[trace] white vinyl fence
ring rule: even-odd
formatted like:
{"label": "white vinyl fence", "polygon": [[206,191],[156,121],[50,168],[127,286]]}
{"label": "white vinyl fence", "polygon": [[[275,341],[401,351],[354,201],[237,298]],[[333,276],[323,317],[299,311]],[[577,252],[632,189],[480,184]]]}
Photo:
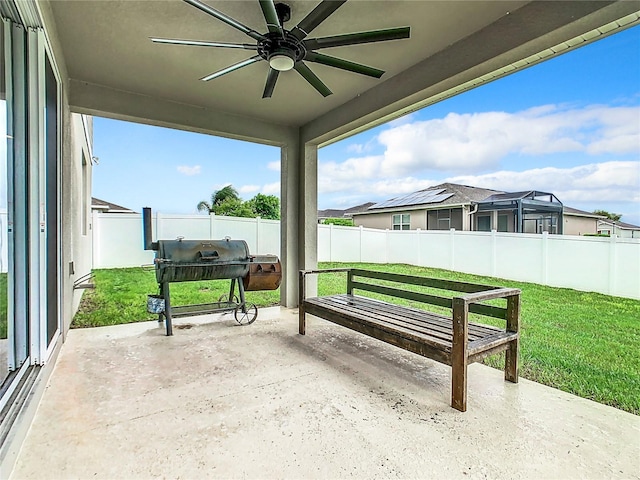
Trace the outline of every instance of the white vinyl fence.
{"label": "white vinyl fence", "polygon": [[[175,239],[180,236],[186,239],[221,239],[227,237],[245,240],[252,254],[280,254],[280,221],[249,218],[239,218],[218,216],[190,215],[171,215],[158,213],[152,216],[153,241]],[[142,219],[141,214],[129,214],[93,213],[93,268],[116,268],[152,264],[155,252],[143,250]]]}
{"label": "white vinyl fence", "polygon": [[[327,225],[318,225],[318,261],[385,263],[402,263],[446,269],[482,275],[640,299],[640,239],[630,239],[553,235],[450,231],[395,231]],[[190,239],[217,239],[227,237],[247,240],[251,254],[280,253],[280,226],[279,221],[196,215],[164,215],[156,214],[153,223],[154,239],[173,239],[180,236]],[[93,216],[94,268],[107,268],[133,266],[153,263],[153,252],[142,250],[142,220],[139,214],[97,214]]]}

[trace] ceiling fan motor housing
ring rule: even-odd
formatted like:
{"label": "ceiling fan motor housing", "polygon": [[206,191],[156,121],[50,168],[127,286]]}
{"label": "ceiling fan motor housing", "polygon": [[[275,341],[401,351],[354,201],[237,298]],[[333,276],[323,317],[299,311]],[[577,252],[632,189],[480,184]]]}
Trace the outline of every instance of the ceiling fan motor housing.
{"label": "ceiling fan motor housing", "polygon": [[259,55],[264,59],[268,61],[273,55],[285,55],[297,62],[303,59],[307,53],[303,43],[294,36],[288,31],[284,29],[284,37],[277,33],[267,33],[265,39],[259,41],[257,50]]}

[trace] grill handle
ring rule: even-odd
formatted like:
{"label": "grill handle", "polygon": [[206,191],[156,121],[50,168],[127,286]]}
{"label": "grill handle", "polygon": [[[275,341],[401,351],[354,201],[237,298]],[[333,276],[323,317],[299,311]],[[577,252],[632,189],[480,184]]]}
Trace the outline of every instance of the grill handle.
{"label": "grill handle", "polygon": [[204,252],[198,252],[198,261],[205,262],[210,261],[214,261],[219,260],[219,255],[217,251],[214,251],[210,252],[206,251]]}

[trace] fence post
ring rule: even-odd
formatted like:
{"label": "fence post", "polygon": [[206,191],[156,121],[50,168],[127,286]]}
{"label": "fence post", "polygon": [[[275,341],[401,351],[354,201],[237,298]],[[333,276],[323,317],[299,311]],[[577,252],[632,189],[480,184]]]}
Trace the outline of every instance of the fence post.
{"label": "fence post", "polygon": [[209,215],[210,223],[210,239],[215,239],[215,214],[212,212],[211,211]]}
{"label": "fence post", "polygon": [[390,243],[389,239],[390,231],[389,229],[385,229],[385,264],[389,264],[389,249]]}
{"label": "fence post", "polygon": [[362,251],[363,253],[363,228],[364,228],[361,224],[359,227],[359,263],[362,263],[363,256]]}
{"label": "fence post", "polygon": [[92,224],[91,228],[92,232],[92,269],[101,268],[100,259],[100,254],[102,249],[100,239],[100,226],[99,215],[97,211],[92,211]]}
{"label": "fence post", "polygon": [[417,265],[422,266],[423,266],[421,255],[421,240],[420,236],[421,230],[420,228],[417,228],[415,232],[415,236],[417,248],[416,247],[417,253]]}
{"label": "fence post", "polygon": [[333,223],[330,223],[329,226],[329,262],[333,262],[333,246],[332,248],[333,242],[333,227],[334,227]]}
{"label": "fence post", "polygon": [[451,228],[453,229],[450,229],[450,270],[454,271],[455,269],[455,229]]}
{"label": "fence post", "polygon": [[256,230],[256,235],[255,239],[256,241],[255,246],[256,244],[256,250],[255,254],[260,254],[262,251],[260,247],[260,242],[259,244],[260,238],[261,219],[259,216],[255,218],[256,224],[255,222]]}
{"label": "fence post", "polygon": [[542,269],[542,273],[541,284],[548,285],[548,247],[549,235],[547,231],[543,231],[541,238],[541,253]]}
{"label": "fence post", "polygon": [[610,238],[609,249],[609,278],[608,293],[611,295],[615,295],[617,284],[616,278],[617,274],[617,240],[618,236],[616,234],[612,234]]}
{"label": "fence post", "polygon": [[491,276],[496,278],[497,274],[497,260],[496,255],[497,257],[496,234],[496,230],[492,228],[491,233],[491,252],[490,256],[491,264]]}

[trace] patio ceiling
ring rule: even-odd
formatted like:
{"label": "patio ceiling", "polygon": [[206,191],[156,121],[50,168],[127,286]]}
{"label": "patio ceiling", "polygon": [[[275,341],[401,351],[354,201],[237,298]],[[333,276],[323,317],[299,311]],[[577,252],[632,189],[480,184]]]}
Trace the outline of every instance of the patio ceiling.
{"label": "patio ceiling", "polygon": [[[42,13],[52,20],[66,61],[67,76],[71,79],[70,102],[75,111],[191,129],[278,144],[283,131],[291,127],[302,128],[307,141],[321,143],[390,118],[456,86],[581,35],[638,9],[638,2],[577,2],[475,1],[438,2],[426,1],[348,1],[311,33],[310,38],[392,27],[411,26],[411,39],[326,49],[322,52],[387,71],[379,80],[317,64],[309,66],[334,93],[325,99],[294,71],[281,73],[272,99],[261,99],[268,70],[267,62],[262,61],[204,83],[200,78],[254,55],[246,50],[153,44],[148,37],[163,37],[211,41],[255,43],[250,37],[181,1],[51,1]],[[267,31],[258,1],[207,1],[208,4],[261,33]],[[285,26],[291,29],[319,3],[295,0],[289,1],[293,16]]]}

